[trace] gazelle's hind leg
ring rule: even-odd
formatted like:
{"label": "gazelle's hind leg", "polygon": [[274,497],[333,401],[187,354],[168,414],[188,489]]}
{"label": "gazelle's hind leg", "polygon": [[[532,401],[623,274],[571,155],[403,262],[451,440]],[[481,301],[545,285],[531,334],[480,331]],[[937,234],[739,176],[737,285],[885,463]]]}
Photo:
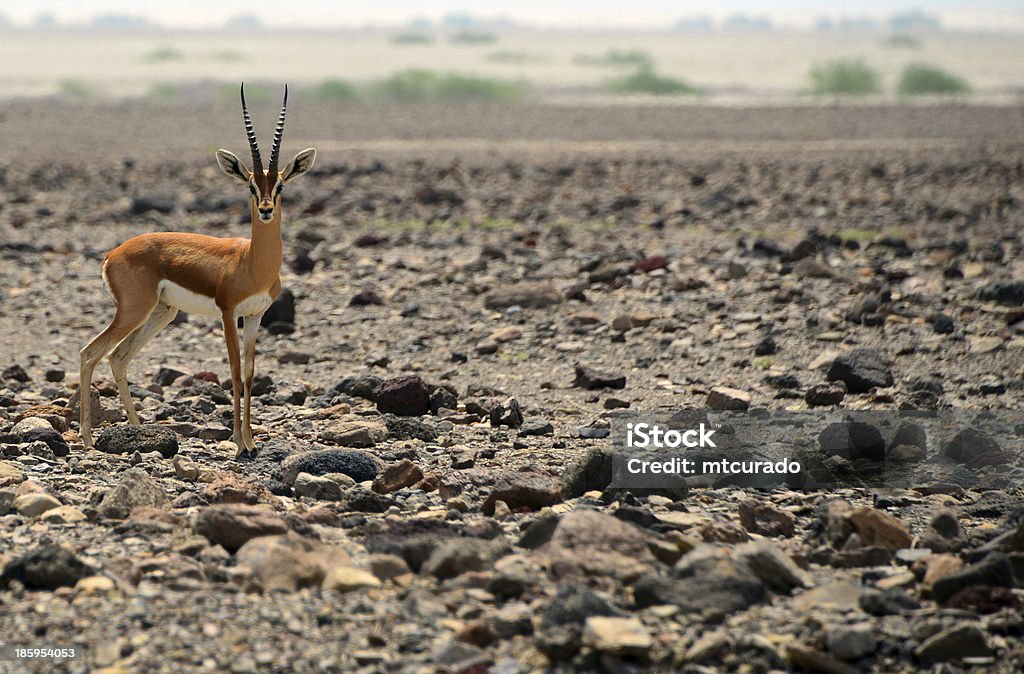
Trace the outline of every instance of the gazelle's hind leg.
{"label": "gazelle's hind leg", "polygon": [[158,302],[154,295],[149,303],[143,300],[126,301],[119,303],[113,320],[100,334],[81,350],[80,379],[80,436],[86,447],[92,447],[91,426],[91,400],[90,391],[92,378],[96,365],[130,334],[144,324]]}
{"label": "gazelle's hind leg", "polygon": [[177,313],[177,308],[164,303],[159,303],[142,326],[137,328],[118,344],[109,356],[109,361],[122,403],[128,417],[128,422],[133,425],[140,424],[130,393],[127,377],[128,366],[137,353],[165,327],[173,320]]}
{"label": "gazelle's hind leg", "polygon": [[242,339],[243,361],[243,415],[242,424],[243,442],[250,451],[255,454],[256,446],[252,436],[251,417],[252,388],[253,384],[255,364],[255,345],[262,314],[243,318],[243,335]]}

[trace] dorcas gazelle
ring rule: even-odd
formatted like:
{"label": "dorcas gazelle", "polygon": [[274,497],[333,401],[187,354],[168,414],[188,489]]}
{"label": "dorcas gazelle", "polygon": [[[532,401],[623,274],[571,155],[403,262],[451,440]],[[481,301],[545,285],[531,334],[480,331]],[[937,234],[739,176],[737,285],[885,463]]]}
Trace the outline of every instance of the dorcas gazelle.
{"label": "dorcas gazelle", "polygon": [[[233,385],[233,439],[240,455],[256,450],[251,428],[251,391],[254,374],[255,342],[261,317],[281,290],[279,271],[282,262],[281,197],[284,184],[311,170],[317,152],[311,148],[299,152],[282,170],[278,166],[287,102],[287,86],[275,133],[269,163],[264,170],[253,126],[246,105],[243,86],[241,93],[242,115],[252,157],[251,171],[232,153],[221,148],[215,153],[220,169],[246,184],[250,193],[251,238],[222,238],[179,232],[150,233],[134,237],[107,253],[102,266],[102,275],[117,307],[111,323],[81,351],[81,437],[86,447],[92,446],[90,387],[95,366],[108,355],[116,385],[130,424],[140,424],[127,383],[127,368],[132,358],[163,328],[171,322],[179,310],[221,318]],[[237,322],[240,317],[244,323],[240,349]]]}

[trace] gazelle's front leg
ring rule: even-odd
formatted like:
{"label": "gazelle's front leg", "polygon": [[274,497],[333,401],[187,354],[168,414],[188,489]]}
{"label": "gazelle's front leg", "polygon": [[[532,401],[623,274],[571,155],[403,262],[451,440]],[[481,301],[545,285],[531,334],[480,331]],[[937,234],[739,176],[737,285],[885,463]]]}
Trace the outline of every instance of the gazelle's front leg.
{"label": "gazelle's front leg", "polygon": [[241,408],[240,403],[242,384],[239,341],[234,308],[222,312],[223,330],[228,354],[231,373],[233,405],[233,428],[232,439],[237,447],[236,458],[240,456],[247,451],[241,431]]}
{"label": "gazelle's front leg", "polygon": [[245,445],[250,452],[255,453],[256,447],[252,436],[251,415],[252,390],[254,377],[255,363],[255,345],[262,314],[254,316],[243,317],[243,334],[242,341],[243,363],[243,397],[242,438]]}

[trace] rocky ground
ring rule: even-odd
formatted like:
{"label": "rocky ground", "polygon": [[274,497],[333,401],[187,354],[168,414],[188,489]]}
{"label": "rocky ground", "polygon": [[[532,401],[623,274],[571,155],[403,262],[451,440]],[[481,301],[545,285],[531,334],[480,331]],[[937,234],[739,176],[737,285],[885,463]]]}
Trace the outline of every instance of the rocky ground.
{"label": "rocky ground", "polygon": [[[2,123],[15,140],[0,171],[0,314],[4,336],[0,401],[0,640],[16,646],[78,648],[73,661],[0,661],[0,671],[421,672],[900,672],[1019,671],[1024,665],[1024,512],[1022,508],[1024,373],[1024,187],[1018,110],[847,108],[832,128],[819,110],[727,115],[695,136],[660,109],[592,113],[597,121],[581,130],[590,110],[550,110],[560,125],[544,134],[501,120],[493,137],[467,132],[498,113],[470,109],[424,123],[422,138],[386,116],[323,150],[314,171],[285,190],[285,295],[268,317],[257,346],[256,459],[235,461],[221,330],[213,319],[182,316],[138,356],[130,373],[143,429],[124,426],[112,380],[96,377],[98,448],[85,452],[76,435],[77,353],[113,313],[97,271],[104,252],[134,234],[163,229],[246,236],[246,195],[201,152],[209,110],[161,145],[158,125],[134,111],[90,111],[65,130],[75,111],[22,104],[7,109]],[[1006,421],[1003,435],[969,434],[943,444],[908,433],[825,455],[824,464],[846,478],[827,490],[696,479],[685,489],[628,492],[610,487],[611,416],[620,410],[672,412],[683,408],[990,413]],[[876,461],[931,466],[900,487],[865,487],[857,470]],[[285,153],[322,141],[308,120],[286,139]],[[114,153],[96,150],[111,128],[122,129]],[[613,116],[624,140],[610,138]]]}

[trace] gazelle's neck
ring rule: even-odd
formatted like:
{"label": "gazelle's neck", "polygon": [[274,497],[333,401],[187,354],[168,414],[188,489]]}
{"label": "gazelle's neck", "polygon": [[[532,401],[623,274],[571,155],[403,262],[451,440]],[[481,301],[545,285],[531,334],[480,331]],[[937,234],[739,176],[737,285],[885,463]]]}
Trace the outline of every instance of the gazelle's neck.
{"label": "gazelle's neck", "polygon": [[268,275],[268,277],[277,278],[282,261],[283,253],[283,247],[281,233],[281,225],[282,207],[279,199],[274,210],[274,218],[269,222],[264,222],[259,218],[256,200],[250,198],[251,226],[250,248],[249,255],[255,272]]}

